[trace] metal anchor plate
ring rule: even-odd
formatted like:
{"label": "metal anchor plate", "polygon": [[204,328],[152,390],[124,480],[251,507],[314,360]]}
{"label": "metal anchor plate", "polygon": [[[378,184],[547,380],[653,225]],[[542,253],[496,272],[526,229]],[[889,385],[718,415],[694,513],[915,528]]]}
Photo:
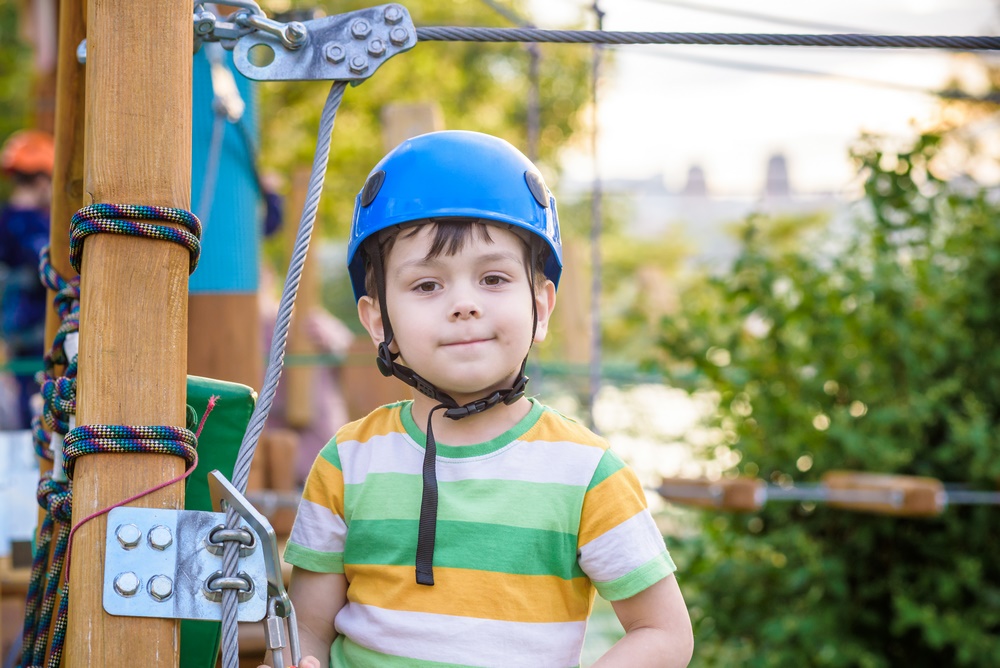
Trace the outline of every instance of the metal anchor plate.
{"label": "metal anchor plate", "polygon": [[387,59],[416,45],[417,41],[416,31],[406,7],[396,4],[388,4],[303,22],[307,35],[302,45],[292,51],[284,47],[279,37],[260,30],[243,36],[237,41],[234,51],[234,61],[238,70],[248,78],[261,81],[326,80],[350,81],[359,83],[370,76]]}
{"label": "metal anchor plate", "polygon": [[[106,541],[103,604],[105,611],[112,615],[220,621],[222,616],[221,601],[206,588],[207,579],[222,569],[222,557],[209,547],[208,536],[213,530],[225,524],[225,514],[202,511],[120,507],[109,512]],[[242,525],[255,536],[256,548],[240,558],[239,570],[252,585],[249,592],[239,592],[238,621],[255,622],[265,618],[268,600],[265,561],[258,534],[250,527]]]}

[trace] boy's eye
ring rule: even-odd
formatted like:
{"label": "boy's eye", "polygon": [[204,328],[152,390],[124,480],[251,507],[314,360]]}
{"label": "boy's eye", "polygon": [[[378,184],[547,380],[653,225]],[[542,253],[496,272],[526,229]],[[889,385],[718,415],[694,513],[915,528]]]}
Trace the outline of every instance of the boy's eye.
{"label": "boy's eye", "polygon": [[417,292],[431,292],[435,290],[438,284],[430,281],[420,283],[416,287]]}
{"label": "boy's eye", "polygon": [[489,275],[483,278],[483,283],[490,286],[494,286],[502,284],[506,280],[502,277],[497,275]]}

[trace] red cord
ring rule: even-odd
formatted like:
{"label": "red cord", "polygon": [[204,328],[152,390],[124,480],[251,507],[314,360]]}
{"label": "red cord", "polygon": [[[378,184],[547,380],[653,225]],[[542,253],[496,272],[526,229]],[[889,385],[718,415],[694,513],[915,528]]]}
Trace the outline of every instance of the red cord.
{"label": "red cord", "polygon": [[[197,467],[198,459],[197,451],[195,451],[193,461],[184,473],[168,481],[159,484],[151,488],[136,494],[114,504],[91,514],[81,520],[72,527],[69,535],[63,576],[64,582],[68,583],[70,559],[74,534],[85,523],[114,509],[134,501],[161,489],[182,481],[189,477]],[[212,394],[195,433],[195,437],[199,436],[209,415],[212,411],[220,397]]]}

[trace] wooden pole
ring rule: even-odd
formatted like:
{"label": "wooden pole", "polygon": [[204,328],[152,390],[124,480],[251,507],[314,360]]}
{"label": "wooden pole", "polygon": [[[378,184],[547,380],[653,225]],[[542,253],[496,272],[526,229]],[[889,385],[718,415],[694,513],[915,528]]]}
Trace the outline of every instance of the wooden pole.
{"label": "wooden pole", "polygon": [[[288,335],[288,350],[290,355],[309,355],[317,352],[307,330],[308,313],[320,305],[320,289],[316,260],[317,244],[313,244],[305,260]],[[315,370],[312,365],[292,365],[285,368],[283,382],[285,386],[285,420],[289,427],[297,429],[307,427],[313,420],[313,381]],[[297,235],[300,217],[305,201],[311,172],[308,167],[300,167],[293,172],[288,195],[285,205],[283,225],[289,258]]]}
{"label": "wooden pole", "polygon": [[[88,36],[86,110],[85,201],[190,207],[192,51],[192,8],[186,3],[145,4],[122,0],[89,0],[87,16]],[[81,424],[184,425],[187,342],[187,310],[188,250],[173,243],[102,233],[88,238],[83,254],[77,420]],[[75,535],[70,573],[70,606],[66,648],[67,666],[177,666],[179,659],[179,625],[177,620],[109,616],[102,608],[106,514],[87,522]],[[81,458],[75,466],[73,522],[181,474],[184,460],[166,455],[138,454],[101,454]],[[184,492],[180,483],[139,499],[136,506],[179,508]]]}
{"label": "wooden pole", "polygon": [[[55,271],[67,281],[77,274],[69,262],[69,220],[82,203],[84,138],[85,68],[77,61],[76,47],[86,36],[86,0],[64,0],[60,5],[58,35],[54,129],[55,143],[55,159],[53,172],[50,233],[50,260]],[[49,290],[47,294],[47,305],[45,335],[45,350],[49,349],[62,320],[52,303],[56,292]],[[40,474],[51,470],[51,461],[39,458]],[[62,590],[61,582],[54,602],[57,609]],[[40,510],[39,527],[44,512]]]}

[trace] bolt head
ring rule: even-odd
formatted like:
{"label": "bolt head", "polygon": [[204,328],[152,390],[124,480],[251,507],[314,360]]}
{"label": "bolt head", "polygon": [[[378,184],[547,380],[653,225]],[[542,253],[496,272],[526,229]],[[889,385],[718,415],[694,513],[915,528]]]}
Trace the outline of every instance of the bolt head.
{"label": "bolt head", "polygon": [[286,25],[286,35],[292,42],[297,44],[302,42],[307,37],[307,29],[301,22],[293,21]]}
{"label": "bolt head", "polygon": [[403,17],[403,10],[397,5],[388,5],[384,11],[384,19],[386,23],[391,24],[399,23]]}
{"label": "bolt head", "polygon": [[346,54],[345,48],[338,44],[328,44],[324,50],[324,55],[327,61],[333,64],[338,64],[344,61]]}
{"label": "bolt head", "polygon": [[379,57],[385,54],[386,46],[383,40],[377,38],[370,41],[368,44],[367,50],[370,55],[374,57]]}
{"label": "bolt head", "polygon": [[169,598],[172,594],[172,579],[165,575],[156,575],[148,582],[148,591],[151,596],[158,601],[163,601]]}
{"label": "bolt head", "polygon": [[364,39],[371,33],[371,27],[369,23],[363,19],[359,19],[352,24],[351,29],[351,33],[354,38],[359,40]]}
{"label": "bolt head", "polygon": [[405,28],[397,26],[390,31],[389,37],[392,44],[398,46],[405,44],[409,37],[409,33]]}
{"label": "bolt head", "polygon": [[150,546],[155,549],[162,551],[167,549],[172,543],[172,534],[168,527],[161,525],[156,525],[149,532],[148,538]]}
{"label": "bolt head", "polygon": [[368,68],[368,60],[363,56],[359,55],[352,58],[349,65],[351,72],[358,74],[364,73]]}
{"label": "bolt head", "polygon": [[135,548],[139,543],[142,537],[142,533],[138,527],[134,524],[129,523],[119,526],[116,531],[116,537],[123,548],[127,550]]}
{"label": "bolt head", "polygon": [[203,36],[208,34],[214,31],[216,24],[216,17],[210,12],[200,12],[195,15],[195,34]]}
{"label": "bolt head", "polygon": [[132,572],[125,572],[116,576],[114,583],[114,588],[117,593],[124,597],[130,597],[134,595],[138,592],[140,585],[140,581],[137,575]]}

